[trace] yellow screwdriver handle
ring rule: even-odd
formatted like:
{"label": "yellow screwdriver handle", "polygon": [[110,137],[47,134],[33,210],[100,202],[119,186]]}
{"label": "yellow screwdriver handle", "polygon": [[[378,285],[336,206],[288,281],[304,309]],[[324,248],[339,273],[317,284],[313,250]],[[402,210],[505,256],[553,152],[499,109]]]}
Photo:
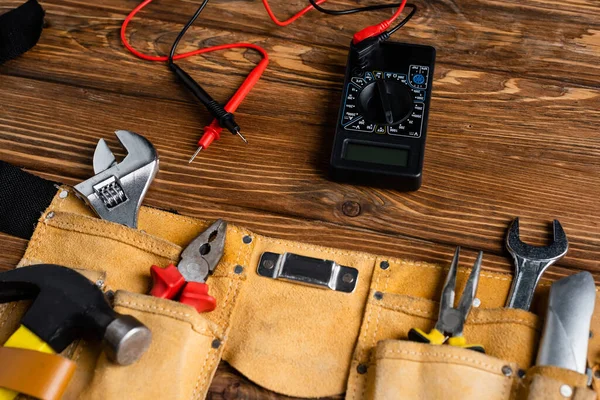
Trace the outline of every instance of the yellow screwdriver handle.
{"label": "yellow screwdriver handle", "polygon": [[[19,348],[38,351],[51,354],[55,354],[55,351],[51,347],[35,334],[22,324],[18,329],[7,341],[4,345],[6,347]],[[18,394],[17,392],[4,388],[0,388],[0,400],[13,400]]]}

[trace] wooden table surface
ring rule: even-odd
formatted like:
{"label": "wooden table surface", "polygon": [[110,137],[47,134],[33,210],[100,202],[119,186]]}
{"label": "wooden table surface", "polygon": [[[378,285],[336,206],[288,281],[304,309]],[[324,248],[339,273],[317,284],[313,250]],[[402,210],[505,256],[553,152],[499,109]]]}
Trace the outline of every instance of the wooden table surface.
{"label": "wooden table surface", "polygon": [[[394,40],[435,46],[437,55],[422,188],[414,194],[334,183],[326,177],[349,41],[356,28],[376,23],[390,15],[390,11],[339,17],[312,12],[286,28],[275,27],[258,0],[216,0],[211,2],[179,50],[247,40],[265,47],[272,58],[268,70],[235,115],[250,145],[228,134],[190,165],[186,163],[209,116],[177,83],[164,64],[141,61],[122,48],[118,32],[125,15],[138,4],[136,0],[42,0],[47,24],[38,46],[24,56],[0,66],[0,158],[49,179],[74,184],[93,175],[91,161],[96,141],[102,136],[115,146],[114,129],[127,129],[144,134],[158,148],[162,169],[149,191],[145,204],[207,219],[223,218],[267,235],[325,245],[448,264],[456,244],[468,249],[466,263],[472,262],[476,249],[485,251],[484,269],[509,272],[513,269],[502,244],[506,228],[514,216],[521,216],[523,238],[536,245],[547,242],[550,221],[558,217],[570,238],[570,253],[545,275],[551,279],[582,269],[600,276],[600,4],[595,0],[416,0],[419,10],[413,20],[394,36]],[[156,0],[130,26],[129,35],[136,48],[164,56],[183,24],[195,10],[200,1]],[[251,51],[226,51],[188,59],[181,63],[218,101],[229,98],[259,57]],[[211,390],[211,398],[277,398],[236,375],[228,366],[221,367]],[[0,269],[13,268],[25,251],[26,241],[0,235]],[[300,0],[271,0],[276,14],[284,18],[308,3]],[[0,13],[20,4],[22,0],[0,0]],[[330,7],[356,6],[357,0],[331,1]],[[360,1],[360,5],[376,3],[380,1]]]}

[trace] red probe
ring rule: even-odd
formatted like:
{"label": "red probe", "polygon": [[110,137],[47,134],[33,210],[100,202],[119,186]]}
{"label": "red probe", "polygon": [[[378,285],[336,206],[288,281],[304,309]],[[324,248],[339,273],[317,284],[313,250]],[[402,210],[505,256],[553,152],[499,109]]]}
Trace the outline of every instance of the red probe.
{"label": "red probe", "polygon": [[[234,43],[209,47],[175,55],[172,59],[177,60],[214,51],[237,48],[245,48],[254,50],[262,54],[262,59],[255,68],[251,71],[242,84],[224,107],[227,112],[234,113],[247,95],[258,81],[269,64],[269,58],[267,52],[260,46],[248,43]],[[148,61],[166,62],[170,59],[166,56],[154,56],[145,54],[134,49],[128,41],[126,31],[128,24],[139,11],[153,1],[145,0],[131,11],[122,24],[120,34],[123,45],[135,56]],[[368,38],[376,36],[386,31],[402,12],[408,0],[403,0],[391,18],[380,23],[363,29],[353,36],[353,43],[356,44]],[[201,150],[210,146],[214,140],[218,140],[223,129],[215,118],[210,125],[204,127],[204,134],[198,142],[198,148],[189,162],[191,163]],[[277,25],[282,27],[289,25],[308,12],[314,9],[314,5],[309,5],[288,19],[283,21],[278,20],[269,5],[267,0],[261,0],[271,20]],[[328,0],[318,0],[314,2],[319,5],[324,3]]]}
{"label": "red probe", "polygon": [[[238,107],[260,78],[269,63],[269,58],[267,52],[261,47],[257,45],[248,43],[234,43],[208,47],[176,55],[172,59],[177,60],[200,54],[227,49],[240,48],[245,48],[254,50],[258,52],[262,55],[262,59],[258,64],[249,74],[245,80],[228,102],[224,108],[231,113],[235,112]],[[124,45],[131,53],[140,58],[148,61],[163,62],[168,62],[168,56],[153,56],[142,53],[133,48],[128,41],[126,34],[126,30],[129,23],[139,11],[153,1],[151,0],[144,0],[127,16],[122,25],[121,30],[121,39]],[[195,157],[203,148],[207,148],[214,140],[219,139],[222,128],[215,118],[211,124],[204,128],[204,134],[198,143],[198,149],[189,162],[191,163]]]}

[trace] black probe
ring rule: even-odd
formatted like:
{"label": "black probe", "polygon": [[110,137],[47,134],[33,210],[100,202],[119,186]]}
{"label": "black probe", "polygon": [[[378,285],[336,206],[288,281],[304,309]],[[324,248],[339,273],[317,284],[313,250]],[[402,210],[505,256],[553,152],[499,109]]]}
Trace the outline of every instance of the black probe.
{"label": "black probe", "polygon": [[239,125],[235,122],[233,114],[226,111],[223,106],[213,99],[191,76],[175,63],[170,62],[169,67],[194,96],[196,97],[217,120],[222,128],[229,130],[232,134],[240,136],[245,143],[248,143],[241,133]]}
{"label": "black probe", "polygon": [[[238,135],[245,143],[249,143],[242,134],[239,126],[235,121],[233,114],[225,110],[223,106],[215,100],[186,72],[174,62],[174,58],[177,46],[182,38],[201,13],[206,6],[209,0],[204,0],[195,13],[180,32],[172,45],[168,61],[168,66],[180,80],[183,84],[204,106],[218,122],[221,127],[230,131],[234,135]],[[197,151],[192,158],[193,159],[199,151]]]}

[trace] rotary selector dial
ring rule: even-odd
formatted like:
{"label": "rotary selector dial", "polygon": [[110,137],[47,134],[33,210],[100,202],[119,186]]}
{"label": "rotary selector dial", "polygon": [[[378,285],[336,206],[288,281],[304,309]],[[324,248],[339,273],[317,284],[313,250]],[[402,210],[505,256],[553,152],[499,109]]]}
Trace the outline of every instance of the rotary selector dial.
{"label": "rotary selector dial", "polygon": [[429,66],[411,65],[407,74],[399,72],[377,71],[353,72],[358,76],[351,76],[346,86],[341,114],[341,126],[345,131],[417,138],[421,138],[422,124],[425,113],[425,99],[428,85],[429,71]]}
{"label": "rotary selector dial", "polygon": [[370,83],[364,87],[359,96],[359,111],[367,121],[380,125],[389,126],[399,124],[411,115],[414,107],[414,101],[409,87],[403,83],[396,80],[379,79]]}

